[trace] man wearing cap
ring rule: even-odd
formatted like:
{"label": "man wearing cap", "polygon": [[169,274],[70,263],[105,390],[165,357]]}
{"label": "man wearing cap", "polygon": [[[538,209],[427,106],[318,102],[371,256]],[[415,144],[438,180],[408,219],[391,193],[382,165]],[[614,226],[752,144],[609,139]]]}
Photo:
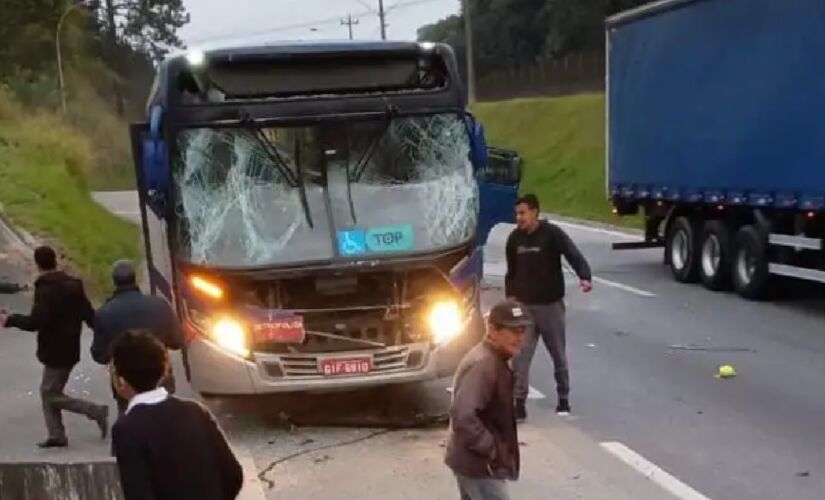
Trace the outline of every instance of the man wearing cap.
{"label": "man wearing cap", "polygon": [[453,384],[453,395],[450,413],[450,428],[445,461],[456,477],[461,500],[508,500],[506,480],[518,480],[520,462],[516,423],[513,402],[514,377],[507,362],[520,350],[527,328],[533,325],[526,309],[516,301],[506,301],[496,305],[490,312],[485,339],[464,357],[456,372]]}
{"label": "man wearing cap", "polygon": [[[94,339],[91,349],[92,359],[101,364],[109,364],[111,360],[111,349],[116,339],[126,331],[148,331],[170,350],[181,349],[182,337],[177,320],[169,304],[162,298],[144,295],[137,285],[135,268],[130,261],[122,260],[115,263],[112,270],[112,277],[115,288],[114,295],[96,312],[94,326]],[[162,384],[168,392],[175,393],[175,381],[170,367],[170,371]],[[113,389],[113,394],[118,406],[119,414],[123,414],[129,403]]]}
{"label": "man wearing cap", "polygon": [[565,258],[577,274],[583,293],[592,291],[591,270],[586,260],[567,234],[558,226],[539,219],[539,201],[535,195],[527,194],[515,202],[517,228],[511,233],[506,244],[507,272],[505,278],[506,295],[525,304],[535,322],[535,327],[527,332],[522,350],[512,361],[516,377],[515,398],[516,415],[518,420],[526,419],[525,401],[529,390],[529,371],[539,336],[552,357],[558,398],[557,413],[566,414],[570,412],[569,396],[570,386],[566,350],[565,315],[565,286],[561,258]]}

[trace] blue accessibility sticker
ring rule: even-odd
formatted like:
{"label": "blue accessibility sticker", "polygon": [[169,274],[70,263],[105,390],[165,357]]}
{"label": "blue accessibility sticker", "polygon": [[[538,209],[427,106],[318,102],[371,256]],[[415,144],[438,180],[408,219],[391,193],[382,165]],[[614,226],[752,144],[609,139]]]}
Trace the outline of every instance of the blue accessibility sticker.
{"label": "blue accessibility sticker", "polygon": [[369,250],[373,252],[400,252],[412,250],[415,245],[415,236],[413,226],[406,224],[404,225],[395,225],[370,228],[366,233],[366,244]]}
{"label": "blue accessibility sticker", "polygon": [[366,238],[366,234],[363,230],[357,229],[352,230],[338,231],[338,244],[339,252],[344,256],[352,256],[365,254],[367,251]]}

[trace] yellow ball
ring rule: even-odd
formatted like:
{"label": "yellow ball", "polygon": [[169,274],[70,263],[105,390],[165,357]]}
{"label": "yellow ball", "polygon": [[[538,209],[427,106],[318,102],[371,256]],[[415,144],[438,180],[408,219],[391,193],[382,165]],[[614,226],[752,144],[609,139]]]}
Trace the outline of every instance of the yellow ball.
{"label": "yellow ball", "polygon": [[723,365],[719,367],[718,374],[719,378],[730,378],[736,376],[736,372],[734,368],[730,365]]}

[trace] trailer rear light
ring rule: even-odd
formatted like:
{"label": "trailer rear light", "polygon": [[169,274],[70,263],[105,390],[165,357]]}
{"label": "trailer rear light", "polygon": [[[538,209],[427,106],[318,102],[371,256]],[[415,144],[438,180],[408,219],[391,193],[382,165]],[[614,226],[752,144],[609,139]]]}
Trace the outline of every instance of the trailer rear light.
{"label": "trailer rear light", "polygon": [[809,219],[812,219],[816,217],[816,213],[812,211],[810,211],[806,214]]}
{"label": "trailer rear light", "polygon": [[189,281],[192,287],[201,294],[213,299],[218,300],[224,298],[224,289],[218,284],[200,276],[192,276]]}
{"label": "trailer rear light", "polygon": [[726,208],[722,205],[718,205],[717,208],[718,211],[722,211]]}

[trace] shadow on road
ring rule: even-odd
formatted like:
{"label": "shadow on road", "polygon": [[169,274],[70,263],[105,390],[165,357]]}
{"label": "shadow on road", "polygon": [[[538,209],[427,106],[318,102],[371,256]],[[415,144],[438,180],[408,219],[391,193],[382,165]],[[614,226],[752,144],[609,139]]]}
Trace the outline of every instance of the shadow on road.
{"label": "shadow on road", "polygon": [[208,397],[205,401],[230,430],[234,427],[261,426],[290,430],[294,427],[342,427],[395,429],[437,427],[445,426],[448,420],[449,395],[447,391],[448,379],[429,383],[390,386],[367,390],[318,394],[308,394],[304,393],[267,395],[247,397]]}

